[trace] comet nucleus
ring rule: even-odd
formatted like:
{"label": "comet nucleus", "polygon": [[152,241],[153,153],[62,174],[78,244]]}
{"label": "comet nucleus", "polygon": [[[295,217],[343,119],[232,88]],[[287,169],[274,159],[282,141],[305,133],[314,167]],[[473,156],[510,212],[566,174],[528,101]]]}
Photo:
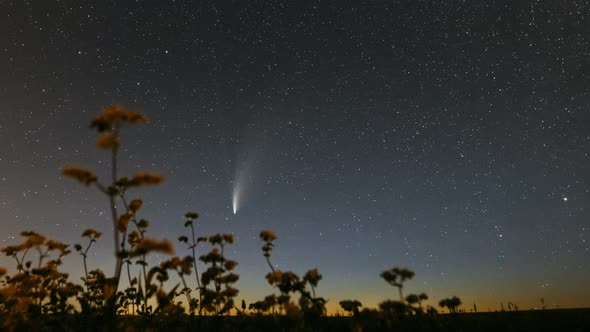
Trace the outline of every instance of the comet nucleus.
{"label": "comet nucleus", "polygon": [[239,206],[240,195],[239,184],[237,183],[235,183],[233,188],[232,199],[232,206],[234,215],[236,214]]}

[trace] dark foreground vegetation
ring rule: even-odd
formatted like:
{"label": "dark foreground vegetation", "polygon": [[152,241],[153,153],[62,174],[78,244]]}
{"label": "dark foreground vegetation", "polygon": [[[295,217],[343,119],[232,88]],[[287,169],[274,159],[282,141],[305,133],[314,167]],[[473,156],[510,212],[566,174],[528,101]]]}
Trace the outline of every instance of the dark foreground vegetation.
{"label": "dark foreground vegetation", "polygon": [[11,330],[26,331],[106,331],[107,329],[121,331],[267,331],[322,331],[331,332],[362,331],[367,332],[376,331],[433,331],[437,332],[470,331],[493,332],[499,331],[514,332],[536,331],[543,332],[557,331],[570,332],[584,332],[590,330],[590,309],[554,309],[548,310],[505,312],[442,314],[435,316],[406,317],[400,320],[386,317],[382,313],[375,311],[368,311],[359,317],[331,316],[323,317],[310,325],[300,319],[278,315],[201,316],[203,317],[182,315],[148,318],[140,316],[118,316],[116,324],[107,324],[98,316],[89,316],[81,314],[54,315],[44,315],[30,321],[24,321],[12,326]]}
{"label": "dark foreground vegetation", "polygon": [[[120,131],[124,126],[146,122],[145,115],[113,104],[92,119],[91,125],[98,133],[97,147],[110,152],[110,176],[108,180],[98,179],[93,171],[77,167],[64,167],[62,175],[76,180],[88,187],[94,187],[105,195],[111,212],[114,246],[114,275],[108,276],[99,269],[92,269],[92,262],[88,260],[94,243],[100,240],[102,232],[92,229],[83,230],[81,243],[72,245],[53,240],[33,231],[22,231],[23,242],[1,248],[2,252],[16,262],[12,273],[0,267],[0,330],[13,331],[261,331],[578,331],[590,330],[588,310],[520,311],[511,303],[509,312],[487,313],[465,313],[461,310],[461,300],[454,296],[438,301],[438,306],[450,314],[439,314],[436,308],[426,305],[428,294],[404,294],[404,285],[414,277],[414,272],[406,268],[394,267],[381,273],[381,278],[391,286],[396,299],[383,301],[376,309],[364,308],[361,302],[353,299],[342,299],[339,303],[346,316],[326,316],[325,299],[319,295],[318,287],[322,277],[318,269],[310,269],[301,276],[291,271],[278,270],[272,262],[272,254],[277,236],[270,230],[261,230],[262,256],[268,266],[266,281],[274,292],[260,300],[249,304],[239,300],[237,262],[227,255],[227,249],[235,241],[232,233],[204,236],[198,233],[196,212],[186,212],[184,223],[186,233],[179,236],[177,241],[186,252],[187,256],[175,256],[174,244],[166,239],[151,238],[145,235],[151,223],[141,216],[142,199],[131,196],[135,188],[159,184],[164,180],[161,175],[145,172],[123,177],[119,173]],[[74,254],[78,255],[83,273],[80,283],[71,282],[67,273],[59,271],[64,258]],[[150,267],[147,257],[154,253],[169,255],[169,259]]]}

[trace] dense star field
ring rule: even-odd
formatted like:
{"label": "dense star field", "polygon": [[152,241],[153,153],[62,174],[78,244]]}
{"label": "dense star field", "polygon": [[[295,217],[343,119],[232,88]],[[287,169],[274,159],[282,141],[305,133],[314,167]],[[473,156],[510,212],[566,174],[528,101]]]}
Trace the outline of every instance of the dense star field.
{"label": "dense star field", "polygon": [[[165,184],[134,191],[130,195],[144,198],[143,216],[152,222],[150,234],[176,241],[176,255],[189,254],[177,237],[185,232],[183,216],[186,211],[200,212],[197,233],[234,232],[237,241],[228,255],[238,261],[240,299],[254,301],[273,291],[263,277],[268,272],[257,233],[271,228],[278,236],[272,258],[279,268],[302,272],[316,266],[324,277],[317,291],[334,310],[341,299],[353,298],[370,307],[397,294],[378,275],[394,265],[414,269],[416,277],[405,286],[408,292],[426,292],[433,301],[455,294],[468,306],[494,310],[511,300],[522,308],[541,307],[541,297],[549,307],[590,307],[590,175],[590,6],[587,1],[409,1],[95,1],[0,1],[0,246],[17,243],[20,230],[34,230],[73,244],[89,226],[110,235],[112,227],[107,199],[94,188],[86,188],[59,175],[64,165],[93,168],[101,178],[109,173],[108,153],[95,149],[95,133],[88,129],[90,118],[108,104],[117,103],[145,112],[150,122],[124,131],[120,163],[123,174],[144,170],[163,173]],[[92,251],[90,264],[112,274],[113,238],[105,236]],[[82,273],[79,256],[70,255],[64,265],[76,281]],[[0,257],[0,266],[14,266],[8,257]]]}

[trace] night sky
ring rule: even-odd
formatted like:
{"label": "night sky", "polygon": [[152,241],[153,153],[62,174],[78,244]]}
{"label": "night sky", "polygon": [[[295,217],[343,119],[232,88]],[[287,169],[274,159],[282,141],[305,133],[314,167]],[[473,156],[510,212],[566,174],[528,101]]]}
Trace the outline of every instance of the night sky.
{"label": "night sky", "polygon": [[[353,298],[370,307],[397,294],[378,274],[396,265],[413,269],[417,276],[406,285],[406,292],[425,292],[435,301],[457,294],[469,308],[475,302],[481,310],[496,309],[511,300],[522,308],[541,307],[540,297],[551,307],[590,307],[590,92],[590,4],[586,1],[483,1],[219,1],[95,1],[2,1],[0,8],[0,246],[17,243],[20,230],[34,230],[74,245],[84,229],[91,227],[106,233],[94,249],[89,266],[112,273],[114,267],[108,201],[104,195],[59,175],[63,165],[93,168],[102,179],[108,175],[109,153],[95,148],[95,133],[88,128],[90,118],[114,102],[146,113],[150,123],[124,129],[120,171],[127,175],[142,170],[163,173],[165,184],[133,191],[130,196],[145,198],[141,216],[151,220],[150,236],[175,240],[178,256],[190,253],[174,239],[185,233],[183,213],[194,210],[201,215],[197,229],[200,235],[232,231],[238,239],[228,255],[238,261],[240,298],[250,302],[276,291],[263,279],[268,269],[260,250],[259,230],[272,228],[278,236],[272,260],[280,268],[302,273],[316,266],[324,277],[317,290],[333,309],[342,299]],[[81,274],[81,258],[74,253],[64,263],[76,281]],[[1,257],[0,266],[15,266],[7,257]],[[237,215],[232,212],[232,197],[238,198]]]}

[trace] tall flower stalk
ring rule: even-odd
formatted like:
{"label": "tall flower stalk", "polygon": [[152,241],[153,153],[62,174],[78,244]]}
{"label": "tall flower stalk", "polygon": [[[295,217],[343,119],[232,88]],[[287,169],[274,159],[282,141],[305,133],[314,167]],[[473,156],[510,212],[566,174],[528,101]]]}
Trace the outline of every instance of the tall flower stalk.
{"label": "tall flower stalk", "polygon": [[[75,167],[66,167],[61,171],[64,176],[73,178],[87,186],[94,185],[108,197],[113,227],[113,231],[115,262],[114,276],[108,280],[107,288],[105,292],[107,306],[114,315],[116,309],[116,296],[120,281],[123,262],[129,255],[126,246],[127,223],[131,220],[136,222],[134,209],[125,201],[125,193],[127,189],[140,186],[158,184],[162,181],[162,176],[148,173],[135,174],[130,178],[125,177],[119,178],[118,169],[118,156],[120,148],[120,131],[123,125],[145,123],[147,119],[142,113],[124,108],[118,105],[112,105],[107,107],[91,120],[91,128],[95,128],[99,135],[96,144],[98,148],[110,151],[111,168],[110,185],[99,182],[95,173],[89,170]],[[119,204],[125,208],[125,212],[119,215],[117,199],[121,199]]]}
{"label": "tall flower stalk", "polygon": [[[200,278],[199,273],[197,261],[197,247],[200,242],[206,242],[209,240],[205,237],[196,237],[195,228],[194,223],[199,216],[196,212],[187,212],[185,215],[186,220],[184,224],[185,228],[190,228],[191,231],[190,236],[190,244],[188,236],[180,236],[178,240],[188,244],[192,254],[192,262],[195,273],[195,276],[197,284],[197,289],[199,293],[199,300],[198,305],[202,305],[203,295],[203,289]],[[191,301],[189,304],[189,309],[192,314],[196,308],[197,304]],[[202,313],[201,306],[198,313],[200,314]]]}

